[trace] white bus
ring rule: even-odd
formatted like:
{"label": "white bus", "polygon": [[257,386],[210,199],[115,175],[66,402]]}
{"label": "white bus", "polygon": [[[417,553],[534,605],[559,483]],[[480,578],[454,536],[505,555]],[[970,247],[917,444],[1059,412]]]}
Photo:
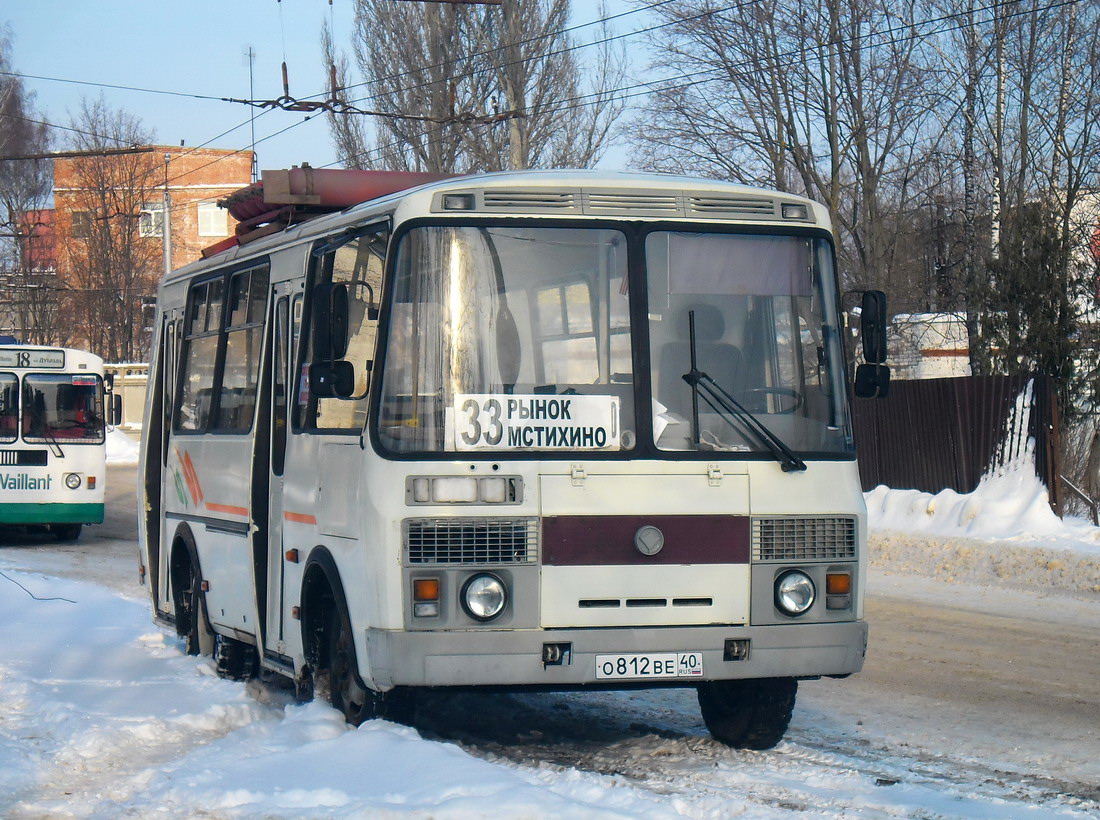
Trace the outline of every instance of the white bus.
{"label": "white bus", "polygon": [[[695,687],[711,734],[734,747],[770,748],[787,729],[799,679],[857,673],[864,659],[865,510],[853,448],[832,236],[826,210],[805,198],[700,179],[587,172],[524,172],[453,178],[387,194],[222,251],[173,273],[162,282],[144,428],[142,558],[157,621],[173,625],[193,653],[214,653],[220,673],[240,679],[261,668],[294,678],[303,696],[319,688],[353,724],[378,715],[401,716],[422,687],[578,688]],[[885,388],[886,367],[862,364],[858,381],[864,394]],[[325,201],[320,172],[302,197],[297,202]]]}
{"label": "white bus", "polygon": [[99,357],[81,350],[31,345],[0,346],[0,524],[48,528],[61,541],[77,540],[84,524],[102,523],[104,512],[105,450],[105,413],[103,363]]}

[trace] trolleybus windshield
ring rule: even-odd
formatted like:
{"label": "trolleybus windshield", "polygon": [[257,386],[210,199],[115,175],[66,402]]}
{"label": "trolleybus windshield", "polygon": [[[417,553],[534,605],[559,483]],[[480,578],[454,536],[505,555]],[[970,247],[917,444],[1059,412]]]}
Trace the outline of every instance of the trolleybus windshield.
{"label": "trolleybus windshield", "polygon": [[99,375],[49,374],[32,374],[23,376],[23,439],[28,442],[51,443],[97,444],[104,442],[103,385]]}

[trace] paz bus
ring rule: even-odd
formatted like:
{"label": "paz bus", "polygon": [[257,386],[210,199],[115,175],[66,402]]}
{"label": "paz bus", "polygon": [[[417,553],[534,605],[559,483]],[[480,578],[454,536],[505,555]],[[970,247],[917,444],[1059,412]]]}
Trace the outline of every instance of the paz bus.
{"label": "paz bus", "polygon": [[[141,567],[158,621],[174,627],[191,653],[213,653],[220,674],[241,679],[263,670],[292,678],[303,697],[319,691],[354,724],[375,716],[406,716],[418,690],[440,687],[555,689],[693,687],[712,735],[734,747],[769,748],[787,729],[799,680],[856,673],[863,665],[866,519],[853,447],[833,241],[826,209],[798,196],[693,178],[587,172],[514,172],[442,179],[383,173],[304,169],[264,173],[263,182],[229,199],[243,232],[162,281],[144,427]],[[863,322],[868,363],[859,366],[857,392],[884,392],[888,376],[873,319],[886,309],[871,297]]]}
{"label": "paz bus", "polygon": [[77,540],[84,524],[103,522],[104,513],[105,449],[104,380],[102,359],[90,353],[72,349],[30,345],[0,345],[0,524],[47,528],[61,541]]}

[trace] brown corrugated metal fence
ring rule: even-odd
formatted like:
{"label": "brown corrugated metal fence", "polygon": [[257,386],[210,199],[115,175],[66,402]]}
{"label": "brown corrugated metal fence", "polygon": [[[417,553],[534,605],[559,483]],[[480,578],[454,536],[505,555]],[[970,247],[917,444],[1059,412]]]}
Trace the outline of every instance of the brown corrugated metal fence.
{"label": "brown corrugated metal fence", "polygon": [[[1057,487],[1058,420],[1056,395],[1052,381],[1046,376],[1017,375],[952,378],[893,382],[887,399],[853,401],[855,435],[864,490],[883,484],[896,489],[915,489],[933,493],[949,488],[961,493],[971,492],[991,466],[1001,464],[1020,454],[1028,438],[1035,438],[1036,470],[1048,488]],[[1018,400],[1030,383],[1032,387],[1031,407],[1024,419],[1016,419]],[[1055,512],[1059,509],[1055,488],[1051,499]],[[1014,436],[1009,431],[1015,426],[1024,434]]]}

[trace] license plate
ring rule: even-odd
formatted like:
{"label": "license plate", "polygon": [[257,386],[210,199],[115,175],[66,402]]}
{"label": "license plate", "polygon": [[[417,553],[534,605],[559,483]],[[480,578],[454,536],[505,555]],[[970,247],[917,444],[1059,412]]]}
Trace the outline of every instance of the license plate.
{"label": "license plate", "polygon": [[605,654],[596,656],[595,675],[597,679],[662,679],[686,677],[701,677],[703,673],[703,657],[701,652],[631,654]]}

